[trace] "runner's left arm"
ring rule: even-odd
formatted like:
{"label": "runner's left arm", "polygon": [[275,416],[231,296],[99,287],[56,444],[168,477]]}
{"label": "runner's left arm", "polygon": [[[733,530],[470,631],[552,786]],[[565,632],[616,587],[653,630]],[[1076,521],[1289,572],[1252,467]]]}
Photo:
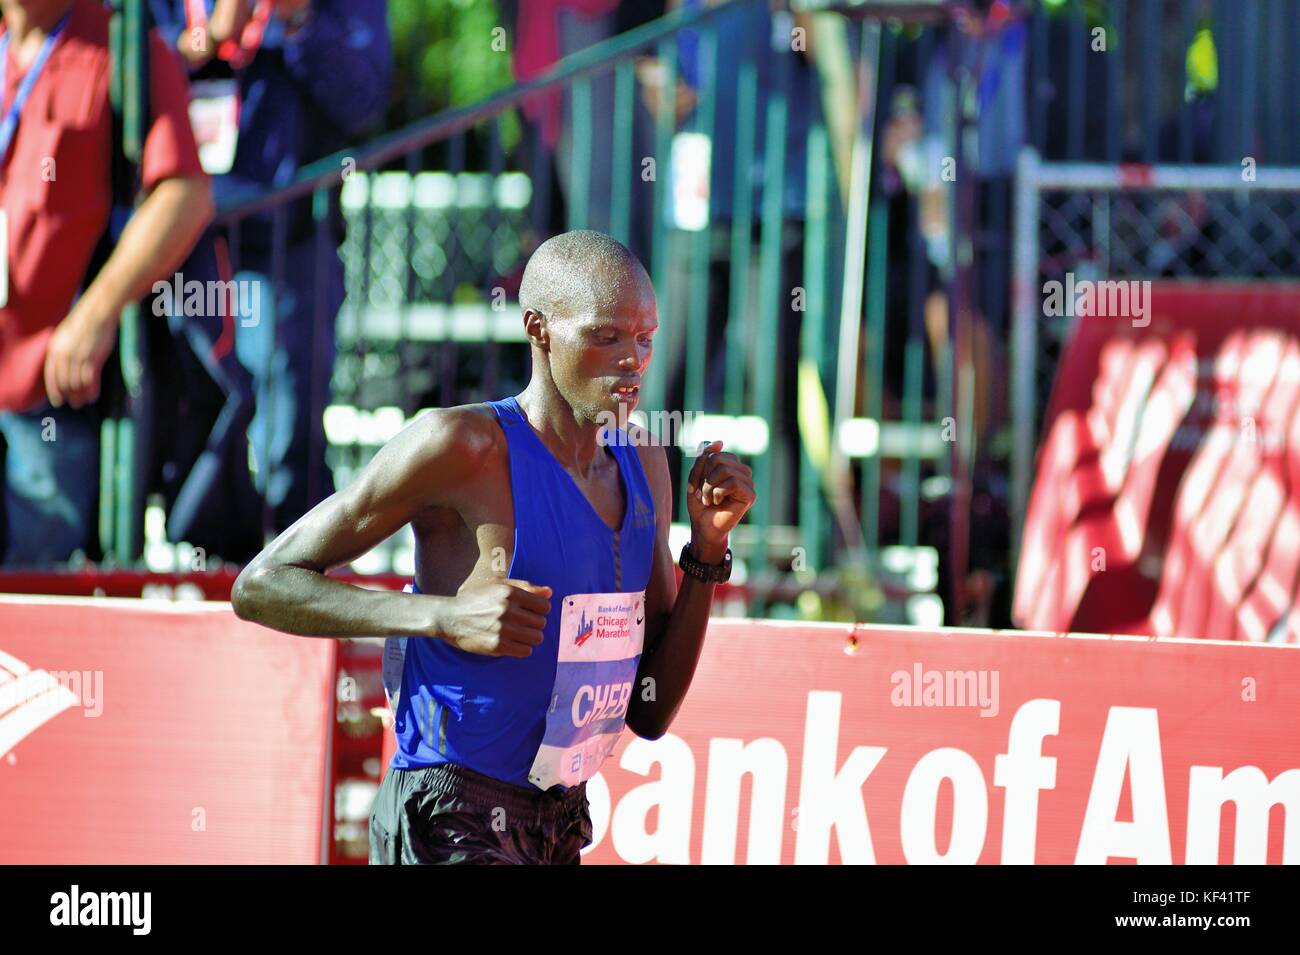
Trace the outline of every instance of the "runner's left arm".
{"label": "runner's left arm", "polygon": [[[642,461],[656,501],[657,531],[650,582],[647,588],[644,648],[626,718],[627,727],[642,738],[657,739],[664,735],[675,718],[693,678],[704,642],[715,586],[685,574],[680,590],[676,583],[675,558],[667,544],[672,512],[672,494],[666,454],[662,446],[641,447]],[[721,452],[722,442],[714,442],[701,451],[688,477],[688,507],[696,559],[711,564],[722,562],[730,532],[753,504],[756,496],[750,469],[733,454]]]}

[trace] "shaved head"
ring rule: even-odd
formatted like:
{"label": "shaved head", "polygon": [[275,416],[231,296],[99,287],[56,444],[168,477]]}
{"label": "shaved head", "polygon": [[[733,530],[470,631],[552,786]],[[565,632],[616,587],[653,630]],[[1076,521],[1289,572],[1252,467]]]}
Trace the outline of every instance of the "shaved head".
{"label": "shaved head", "polygon": [[608,313],[621,298],[638,286],[650,287],[649,278],[640,262],[622,243],[598,231],[577,230],[558,235],[544,242],[529,259],[520,285],[519,302],[522,310],[531,309],[549,318],[567,319],[575,316]]}
{"label": "shaved head", "polygon": [[544,405],[564,406],[581,421],[597,422],[602,415],[635,408],[641,377],[651,358],[658,321],[654,288],[642,265],[623,244],[600,232],[583,230],[561,234],[546,241],[530,257],[521,282],[519,299],[533,360],[533,379],[529,387]]}

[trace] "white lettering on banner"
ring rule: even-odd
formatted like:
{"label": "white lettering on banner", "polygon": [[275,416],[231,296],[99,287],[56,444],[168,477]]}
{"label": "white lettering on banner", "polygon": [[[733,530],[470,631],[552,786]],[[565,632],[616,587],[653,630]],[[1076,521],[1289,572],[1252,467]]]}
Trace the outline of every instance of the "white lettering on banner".
{"label": "white lettering on banner", "polygon": [[[640,864],[654,860],[661,863],[690,864],[690,837],[695,768],[694,759],[689,744],[675,736],[667,734],[653,743],[639,737],[633,738],[622,754],[620,766],[644,777],[656,763],[662,766],[661,778],[635,787],[625,794],[614,809],[611,830],[615,850],[627,863]],[[652,834],[646,831],[646,818],[650,809],[658,807],[658,829]]]}
{"label": "white lettering on banner", "polygon": [[[1110,707],[1092,776],[1075,858],[1076,863],[1105,863],[1109,858],[1135,859],[1140,863],[1171,864],[1171,845],[1158,714],[1154,708]],[[636,785],[614,802],[607,780],[598,774],[587,784],[593,822],[593,850],[610,834],[613,851],[626,862],[690,863],[697,754],[684,739],[668,733],[656,742],[634,738],[621,754],[620,768],[646,778],[657,763],[660,778]],[[842,764],[838,762],[842,694],[830,690],[807,693],[794,856],[795,864],[825,864],[830,858],[830,830],[835,829],[844,863],[876,862],[863,787],[889,749],[882,746],[854,746]],[[700,838],[700,863],[735,863],[744,775],[752,781],[746,861],[753,864],[779,863],[789,816],[787,801],[790,785],[787,749],[780,739],[766,737],[751,741],[726,737],[709,739]],[[906,778],[898,810],[903,858],[912,863],[969,863],[979,860],[986,841],[990,792],[979,762],[963,749],[943,746],[922,756]],[[1189,864],[1217,864],[1224,802],[1236,802],[1235,863],[1256,864],[1267,862],[1271,806],[1281,805],[1286,809],[1281,862],[1300,865],[1300,768],[1283,770],[1270,781],[1259,767],[1243,766],[1225,775],[1221,766],[1190,767],[1185,861]],[[993,756],[993,785],[1004,789],[1001,858],[1003,864],[1031,864],[1036,861],[1040,792],[1059,788],[1058,758],[1043,755],[1047,738],[1059,736],[1061,701],[1042,698],[1025,701],[1011,717],[1006,752]],[[937,797],[943,779],[953,781],[952,831],[945,853],[936,847]],[[1133,822],[1116,820],[1126,776],[1130,784]],[[658,809],[658,829],[646,831],[650,810]]]}
{"label": "white lettering on banner", "polygon": [[[903,853],[909,864],[951,864],[972,865],[978,862],[985,841],[988,813],[988,793],[985,779],[977,762],[965,751],[954,748],[940,748],[928,753],[917,762],[905,785],[900,814],[900,828]],[[953,787],[953,816],[948,851],[941,854],[936,844],[936,822],[939,787],[943,779],[951,780]]]}
{"label": "white lettering on banner", "polygon": [[795,854],[795,864],[824,864],[828,859],[831,828],[836,829],[842,861],[847,864],[870,864],[876,861],[861,788],[887,751],[885,747],[855,747],[841,768],[836,772],[842,694],[838,692],[813,691],[808,694],[799,802],[800,811]]}
{"label": "white lettering on banner", "polygon": [[779,864],[783,838],[788,770],[788,758],[784,747],[778,740],[768,737],[747,743],[738,739],[711,739],[709,749],[707,786],[705,799],[701,864],[735,864],[742,777],[748,773],[752,781],[752,789],[746,859],[747,864]]}
{"label": "white lettering on banner", "polygon": [[1218,864],[1223,802],[1231,800],[1236,804],[1233,864],[1267,864],[1268,830],[1271,806],[1282,804],[1285,814],[1282,864],[1300,864],[1300,768],[1284,771],[1271,781],[1260,768],[1253,766],[1239,767],[1225,777],[1221,767],[1192,766],[1189,779],[1188,818],[1185,864]]}
{"label": "white lettering on banner", "polygon": [[1060,701],[1048,699],[1034,699],[1023,704],[1013,717],[1009,733],[1008,753],[996,755],[994,763],[994,785],[1005,788],[1002,836],[1002,864],[1034,864],[1039,800],[1039,790],[1050,790],[1056,787],[1056,758],[1042,756],[1043,741],[1048,736],[1056,736],[1059,731]]}
{"label": "white lettering on banner", "polygon": [[[1076,864],[1105,864],[1110,857],[1133,858],[1140,864],[1172,865],[1166,796],[1157,711],[1153,709],[1115,706],[1110,708],[1096,764],[1075,860]],[[1115,819],[1127,771],[1129,777],[1133,820],[1127,823]]]}

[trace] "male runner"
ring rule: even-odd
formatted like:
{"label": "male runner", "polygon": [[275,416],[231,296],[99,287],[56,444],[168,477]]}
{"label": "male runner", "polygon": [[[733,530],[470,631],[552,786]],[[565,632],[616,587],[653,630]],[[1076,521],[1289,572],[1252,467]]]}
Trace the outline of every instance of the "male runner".
{"label": "male runner", "polygon": [[[666,451],[622,429],[605,429],[610,417],[635,406],[658,322],[654,291],[645,270],[623,245],[599,232],[579,231],[559,235],[540,246],[527,264],[519,296],[533,361],[532,380],[516,398],[431,411],[394,436],[350,486],[322,502],[273,541],[240,575],[231,597],[238,616],[298,635],[408,637],[395,718],[398,749],[371,811],[370,863],[576,863],[593,830],[584,788],[626,724],[636,735],[655,740],[669,730],[698,665],[715,583],[730,575],[728,535],[756,499],[750,469],[715,442],[702,448],[687,479],[692,537],[679,560],[686,575],[679,592],[666,539],[672,510]],[[417,543],[414,594],[366,590],[325,576],[328,569],[355,559],[409,523]]]}

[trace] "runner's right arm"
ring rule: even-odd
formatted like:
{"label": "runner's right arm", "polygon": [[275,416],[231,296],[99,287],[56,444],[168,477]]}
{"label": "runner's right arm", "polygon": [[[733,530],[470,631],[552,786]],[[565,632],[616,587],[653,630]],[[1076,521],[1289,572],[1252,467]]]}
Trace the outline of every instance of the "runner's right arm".
{"label": "runner's right arm", "polygon": [[327,570],[352,561],[385,540],[430,507],[449,505],[458,490],[471,485],[494,450],[495,438],[472,411],[436,409],[407,427],[382,448],[351,485],[320,503],[271,542],[240,574],[232,591],[232,604],[238,617],[295,635],[330,637],[375,636],[438,636],[466,651],[488,655],[525,657],[541,641],[550,590],[518,581],[489,581],[464,588],[454,598],[371,590],[325,576]]}

